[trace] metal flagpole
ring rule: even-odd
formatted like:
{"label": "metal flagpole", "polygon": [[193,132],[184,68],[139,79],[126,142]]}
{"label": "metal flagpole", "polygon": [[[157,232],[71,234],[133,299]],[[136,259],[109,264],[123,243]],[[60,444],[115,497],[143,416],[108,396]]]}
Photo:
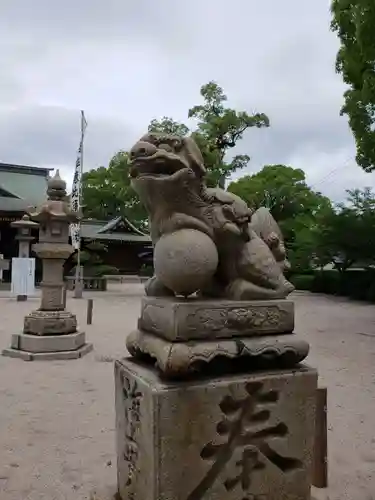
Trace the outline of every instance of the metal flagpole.
{"label": "metal flagpole", "polygon": [[[83,110],[81,110],[81,138],[79,147],[73,184],[72,197],[72,207],[81,217],[82,201],[82,185],[83,163],[83,144],[85,132],[87,125]],[[74,298],[82,298],[83,282],[81,259],[81,242],[80,231],[81,227],[80,222],[73,228],[72,235],[72,241],[73,245],[77,251],[77,260],[76,264],[75,275]]]}

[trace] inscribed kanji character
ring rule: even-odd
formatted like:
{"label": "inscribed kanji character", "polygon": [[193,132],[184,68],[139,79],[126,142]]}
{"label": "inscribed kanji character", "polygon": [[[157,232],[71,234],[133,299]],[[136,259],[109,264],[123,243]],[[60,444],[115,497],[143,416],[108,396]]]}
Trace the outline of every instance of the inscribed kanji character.
{"label": "inscribed kanji character", "polygon": [[[239,468],[239,472],[236,476],[225,478],[224,487],[228,492],[238,488],[243,492],[243,500],[261,500],[262,495],[253,494],[250,490],[252,485],[252,476],[254,472],[265,468],[268,462],[272,463],[282,474],[303,466],[299,460],[283,456],[274,450],[268,443],[268,438],[281,437],[286,437],[288,433],[288,426],[283,423],[272,425],[268,423],[271,416],[271,409],[278,401],[278,392],[272,390],[263,392],[263,383],[248,383],[245,388],[247,393],[246,398],[236,399],[231,396],[225,396],[220,405],[223,416],[222,420],[217,424],[217,433],[221,436],[226,438],[226,442],[220,443],[211,442],[204,446],[201,452],[201,459],[213,461],[213,465],[199,484],[189,496],[187,500],[200,500],[222,472],[231,459],[235,450],[240,450],[242,457],[235,465]],[[261,410],[257,407],[261,405]]]}
{"label": "inscribed kanji character", "polygon": [[140,422],[140,401],[142,394],[137,388],[136,380],[132,383],[128,378],[124,377],[122,381],[123,385],[123,394],[125,405],[126,416],[125,417],[125,435],[127,442],[125,446],[123,457],[128,464],[128,478],[125,486],[129,486],[132,484],[137,468],[137,461],[139,456],[138,445],[136,441],[136,432]]}

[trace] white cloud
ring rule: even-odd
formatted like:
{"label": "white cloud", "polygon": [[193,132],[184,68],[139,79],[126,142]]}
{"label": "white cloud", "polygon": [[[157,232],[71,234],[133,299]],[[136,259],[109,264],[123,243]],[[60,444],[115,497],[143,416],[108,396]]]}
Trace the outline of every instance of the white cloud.
{"label": "white cloud", "polygon": [[338,169],[336,175],[318,186],[324,193],[340,200],[348,187],[372,185],[374,176],[362,172],[355,164],[353,140],[345,119],[339,116],[343,90],[341,79],[334,71],[334,60],[338,45],[336,38],[329,30],[330,15],[327,0],[316,0],[307,6],[299,0],[287,0],[283,2],[250,0],[192,0],[188,2],[141,0],[126,2],[122,0],[88,0],[56,2],[49,0],[4,0],[1,7],[0,26],[2,34],[0,45],[0,161],[56,166],[70,179],[79,139],[79,109],[85,109],[88,121],[87,138],[85,145],[85,169],[107,163],[116,150],[128,148],[145,129],[152,118],[166,115],[185,122],[188,108],[199,102],[199,87],[213,78],[221,84],[229,97],[229,104],[239,109],[267,112],[272,122],[268,130],[249,131],[237,149],[252,156],[248,171],[258,171],[264,164],[283,163],[304,169],[311,184],[318,182],[331,170]]}

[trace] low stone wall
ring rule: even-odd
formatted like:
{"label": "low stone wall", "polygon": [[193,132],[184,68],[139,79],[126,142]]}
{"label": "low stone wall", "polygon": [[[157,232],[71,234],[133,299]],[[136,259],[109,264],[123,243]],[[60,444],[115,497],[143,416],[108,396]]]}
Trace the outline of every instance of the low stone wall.
{"label": "low stone wall", "polygon": [[[104,277],[84,277],[83,280],[84,290],[99,291],[107,291],[107,279]],[[67,290],[74,290],[75,277],[70,276],[65,278],[65,281]]]}

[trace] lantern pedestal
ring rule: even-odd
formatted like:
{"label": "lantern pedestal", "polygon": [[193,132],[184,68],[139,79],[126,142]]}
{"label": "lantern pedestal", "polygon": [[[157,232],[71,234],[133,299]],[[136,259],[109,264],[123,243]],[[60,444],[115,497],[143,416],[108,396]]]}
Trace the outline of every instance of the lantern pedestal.
{"label": "lantern pedestal", "polygon": [[85,342],[85,332],[77,332],[72,334],[57,336],[39,336],[20,334],[12,334],[11,347],[2,351],[3,356],[19,358],[25,361],[42,360],[62,360],[77,359],[82,357],[93,350],[93,345]]}

